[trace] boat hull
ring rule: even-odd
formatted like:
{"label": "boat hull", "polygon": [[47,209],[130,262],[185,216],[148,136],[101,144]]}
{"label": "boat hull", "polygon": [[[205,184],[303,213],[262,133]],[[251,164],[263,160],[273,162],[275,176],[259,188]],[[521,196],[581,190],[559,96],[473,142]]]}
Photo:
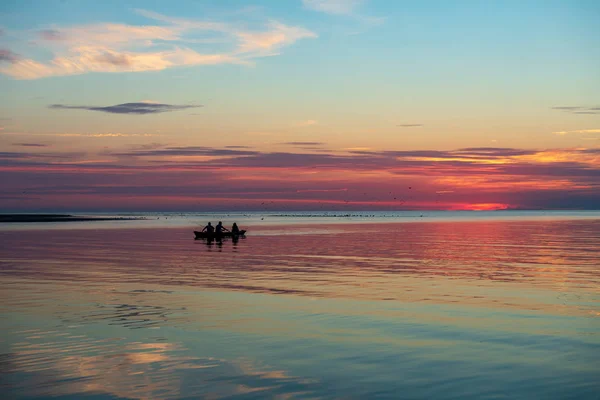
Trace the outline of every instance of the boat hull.
{"label": "boat hull", "polygon": [[195,239],[214,239],[227,238],[244,236],[246,231],[247,230],[242,230],[238,232],[240,233],[234,234],[230,232],[224,232],[219,234],[215,233],[211,233],[196,231],[194,231],[195,237]]}

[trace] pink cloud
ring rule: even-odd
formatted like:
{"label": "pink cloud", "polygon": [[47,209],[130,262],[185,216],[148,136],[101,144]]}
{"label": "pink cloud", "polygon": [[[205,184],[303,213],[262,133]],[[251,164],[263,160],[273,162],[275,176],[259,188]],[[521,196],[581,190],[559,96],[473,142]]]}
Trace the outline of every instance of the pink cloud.
{"label": "pink cloud", "polygon": [[140,206],[158,209],[185,209],[191,207],[258,209],[264,208],[287,209],[481,209],[515,207],[552,208],[596,208],[600,197],[600,161],[594,149],[527,150],[496,148],[463,149],[447,151],[372,152],[368,154],[330,153],[325,154],[269,153],[237,148],[219,149],[204,147],[166,147],[160,145],[119,153],[92,154],[47,152],[0,152],[0,177],[4,184],[0,207],[18,207],[17,199],[26,200],[22,206],[62,203],[66,208],[80,204],[85,196],[85,204],[128,204],[133,208]]}

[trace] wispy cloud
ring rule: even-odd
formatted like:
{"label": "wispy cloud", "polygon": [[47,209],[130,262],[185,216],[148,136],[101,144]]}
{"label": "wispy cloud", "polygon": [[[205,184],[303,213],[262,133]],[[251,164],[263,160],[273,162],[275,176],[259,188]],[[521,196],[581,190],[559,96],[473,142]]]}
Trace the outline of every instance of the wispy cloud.
{"label": "wispy cloud", "polygon": [[325,192],[347,192],[348,190],[347,188],[344,188],[340,189],[304,189],[296,190],[297,193]]}
{"label": "wispy cloud", "polygon": [[464,148],[449,152],[441,152],[443,153],[453,155],[467,156],[480,157],[510,157],[528,155],[538,153],[537,150],[520,149],[497,147],[475,147],[471,148]]}
{"label": "wispy cloud", "polygon": [[236,32],[235,35],[239,40],[239,44],[234,56],[251,58],[269,56],[275,55],[279,54],[280,49],[297,41],[304,38],[317,38],[316,34],[303,28],[287,26],[275,21],[271,21],[268,25],[269,30],[261,32]]}
{"label": "wispy cloud", "polygon": [[[274,20],[265,21],[261,30],[249,30],[233,24],[171,17],[145,10],[135,10],[138,14],[156,21],[161,25],[133,25],[105,23],[54,28],[36,32],[35,36],[39,44],[54,52],[52,60],[38,60],[17,56],[9,50],[4,51],[4,61],[9,61],[10,65],[0,66],[0,72],[17,79],[35,79],[52,76],[71,75],[93,72],[126,72],[153,71],[180,66],[227,64],[253,65],[255,59],[279,54],[283,48],[305,38],[317,38],[316,34],[302,27],[290,26]],[[222,44],[223,51],[213,52],[202,52],[197,48],[207,44]]]}
{"label": "wispy cloud", "polygon": [[600,133],[600,129],[586,129],[584,130],[579,130],[563,131],[559,131],[553,132],[554,134],[559,135],[579,134],[596,134]]}
{"label": "wispy cloud", "polygon": [[79,106],[56,104],[50,105],[49,108],[54,109],[76,109],[121,114],[136,114],[140,115],[147,114],[153,114],[176,111],[192,108],[202,107],[199,105],[177,105],[143,102],[136,103],[127,103],[110,106]]}
{"label": "wispy cloud", "polygon": [[552,107],[552,109],[569,113],[574,114],[600,114],[600,107],[594,107],[572,106],[554,106],[556,107]]}
{"label": "wispy cloud", "polygon": [[137,134],[115,133],[92,133],[88,134],[78,133],[61,133],[59,134],[41,134],[44,136],[72,137],[79,137],[102,138],[111,138],[134,137],[151,137],[162,136],[158,134]]}
{"label": "wispy cloud", "polygon": [[225,157],[258,155],[262,153],[257,151],[234,149],[224,149],[200,146],[182,146],[178,147],[168,147],[161,149],[128,152],[124,153],[118,153],[115,155],[122,156],[149,157],[180,156],[192,156]]}
{"label": "wispy cloud", "polygon": [[[311,10],[337,16],[342,16],[349,17],[364,25],[371,26],[380,25],[385,22],[386,18],[380,17],[369,16],[358,13],[359,8],[365,3],[365,0],[302,0],[304,7]],[[353,32],[352,34],[360,33],[358,32]]]}
{"label": "wispy cloud", "polygon": [[4,62],[13,64],[18,62],[20,59],[19,55],[7,49],[0,49],[0,63]]}
{"label": "wispy cloud", "polygon": [[52,41],[66,40],[65,39],[67,38],[59,31],[51,29],[46,29],[48,30],[43,30],[39,32],[40,37],[45,40]]}
{"label": "wispy cloud", "polygon": [[301,141],[296,141],[292,142],[287,142],[282,144],[293,146],[321,146],[325,144],[326,143],[321,142]]}
{"label": "wispy cloud", "polygon": [[32,147],[47,147],[50,145],[38,143],[12,143],[13,146]]}
{"label": "wispy cloud", "polygon": [[[160,134],[148,133],[114,133],[110,132],[106,133],[42,133],[6,132],[2,132],[2,134],[7,135],[15,135],[24,136],[22,135],[41,137],[78,137],[85,138],[83,137],[92,138],[113,138],[136,137],[153,137],[164,136]],[[0,132],[4,129],[0,127]]]}
{"label": "wispy cloud", "polygon": [[296,127],[304,127],[316,125],[318,124],[318,121],[314,120],[304,120],[306,121],[302,121],[295,124]]}
{"label": "wispy cloud", "polygon": [[399,124],[398,127],[407,128],[417,127],[421,127],[424,125],[422,124]]}
{"label": "wispy cloud", "polygon": [[352,147],[348,148],[344,148],[342,149],[343,151],[352,152],[362,152],[369,153],[374,151],[374,149],[370,147]]}
{"label": "wispy cloud", "polygon": [[360,6],[363,2],[363,0],[302,0],[303,5],[307,8],[316,11],[337,15],[348,15],[353,13],[359,5]]}

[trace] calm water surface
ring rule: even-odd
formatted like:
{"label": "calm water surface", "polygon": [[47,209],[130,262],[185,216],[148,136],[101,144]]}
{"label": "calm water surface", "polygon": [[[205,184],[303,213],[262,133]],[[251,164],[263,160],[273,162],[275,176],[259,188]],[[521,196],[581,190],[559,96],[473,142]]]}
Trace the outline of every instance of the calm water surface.
{"label": "calm water surface", "polygon": [[193,240],[192,228],[93,229],[93,223],[76,225],[88,229],[0,230],[0,264],[2,331],[0,342],[0,386],[5,398],[51,398],[76,399],[258,398],[555,399],[599,399],[600,383],[600,220],[599,219],[443,221],[399,223],[252,226],[246,239],[210,243]]}

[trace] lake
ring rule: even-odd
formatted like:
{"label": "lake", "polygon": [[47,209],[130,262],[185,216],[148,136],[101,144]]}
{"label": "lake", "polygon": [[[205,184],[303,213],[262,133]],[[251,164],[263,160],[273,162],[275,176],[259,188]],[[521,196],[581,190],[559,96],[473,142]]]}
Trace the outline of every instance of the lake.
{"label": "lake", "polygon": [[[146,214],[150,220],[2,225],[0,229],[0,264],[2,332],[0,344],[0,385],[5,398],[112,399],[287,398],[516,399],[598,399],[600,380],[600,213],[417,213],[402,214],[336,213],[172,214]],[[192,231],[200,223],[221,218],[228,225],[235,221],[249,233],[239,240],[195,241]]]}

